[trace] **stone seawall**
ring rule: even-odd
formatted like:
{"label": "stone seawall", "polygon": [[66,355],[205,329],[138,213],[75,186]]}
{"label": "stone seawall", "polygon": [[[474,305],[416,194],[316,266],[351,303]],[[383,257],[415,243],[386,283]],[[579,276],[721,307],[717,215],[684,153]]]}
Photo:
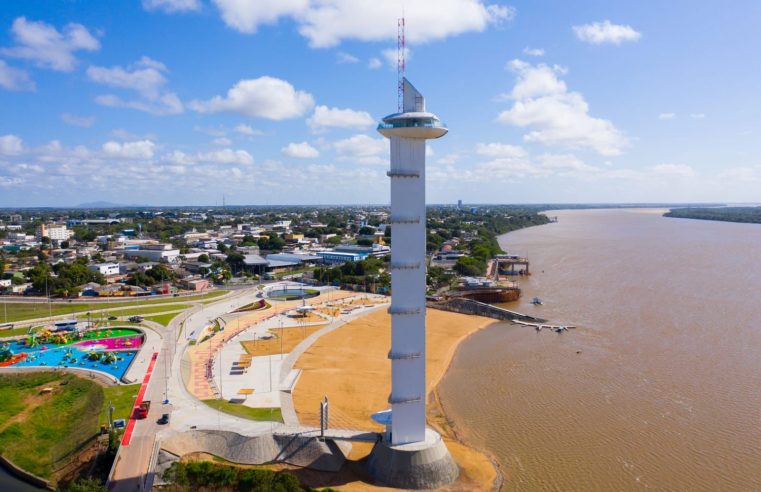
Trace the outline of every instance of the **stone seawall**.
{"label": "stone seawall", "polygon": [[454,298],[443,301],[437,302],[428,302],[426,307],[464,314],[488,317],[502,321],[520,321],[540,323],[545,323],[546,320],[528,315],[512,311],[488,304],[470,299],[458,298]]}

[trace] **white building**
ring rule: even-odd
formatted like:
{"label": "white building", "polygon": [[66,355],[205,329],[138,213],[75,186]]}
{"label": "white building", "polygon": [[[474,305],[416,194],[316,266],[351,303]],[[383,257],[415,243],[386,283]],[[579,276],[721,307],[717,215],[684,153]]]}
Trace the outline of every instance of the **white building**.
{"label": "white building", "polygon": [[87,267],[92,270],[97,271],[105,276],[116,275],[120,275],[120,265],[117,263],[102,263],[98,264],[91,264]]}
{"label": "white building", "polygon": [[124,255],[129,258],[144,258],[150,261],[159,262],[173,263],[177,262],[180,256],[180,250],[172,248],[172,246],[168,244],[162,244],[160,245],[144,245],[139,249],[127,249],[123,250]]}
{"label": "white building", "polygon": [[75,233],[68,229],[66,225],[46,224],[42,224],[37,228],[36,237],[38,241],[47,236],[51,241],[66,241]]}
{"label": "white building", "polygon": [[391,153],[390,171],[386,174],[391,178],[391,214],[389,219],[392,229],[393,246],[391,254],[392,288],[392,303],[389,311],[392,316],[392,346],[388,356],[392,365],[392,387],[389,402],[392,406],[391,441],[393,445],[426,441],[425,328],[426,306],[425,302],[426,284],[425,259],[426,247],[425,169],[426,139],[440,138],[447,133],[447,129],[434,114],[426,112],[424,98],[405,78],[403,82],[403,112],[387,116],[377,128],[380,133],[390,139]]}

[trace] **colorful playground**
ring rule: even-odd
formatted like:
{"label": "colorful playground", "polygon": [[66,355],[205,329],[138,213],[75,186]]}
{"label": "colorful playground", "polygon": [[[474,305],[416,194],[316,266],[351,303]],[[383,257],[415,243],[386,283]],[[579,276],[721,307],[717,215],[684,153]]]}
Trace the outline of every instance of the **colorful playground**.
{"label": "colorful playground", "polygon": [[71,332],[66,333],[45,331],[29,335],[25,338],[7,342],[0,344],[0,367],[27,367],[78,368],[103,372],[121,380],[144,342],[144,335],[140,330],[129,328],[112,328],[110,329],[99,329],[77,333]]}

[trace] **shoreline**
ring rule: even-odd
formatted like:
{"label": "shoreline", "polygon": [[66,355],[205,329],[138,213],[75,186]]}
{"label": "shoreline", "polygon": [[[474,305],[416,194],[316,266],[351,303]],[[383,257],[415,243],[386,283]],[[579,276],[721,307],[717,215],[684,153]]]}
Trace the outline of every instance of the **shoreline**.
{"label": "shoreline", "polygon": [[[429,407],[427,411],[427,422],[433,426],[443,435],[465,447],[473,450],[487,457],[491,463],[496,475],[495,479],[493,480],[491,489],[496,492],[500,491],[505,481],[505,476],[503,472],[502,467],[495,455],[488,450],[474,445],[467,440],[457,428],[460,424],[455,421],[447,411],[444,403],[440,395],[440,385],[449,372],[462,345],[475,334],[484,330],[495,326],[499,324],[508,324],[514,327],[515,323],[497,321],[474,331],[462,337],[455,345],[446,368],[439,378],[429,396]],[[445,429],[435,424],[431,414],[435,407],[439,409],[447,427]],[[433,399],[434,408],[430,407],[430,399]]]}
{"label": "shoreline", "polygon": [[[390,346],[390,316],[381,310],[353,321],[315,341],[296,362],[295,366],[302,368],[302,377],[293,392],[294,408],[302,425],[315,424],[316,412],[312,408],[315,402],[327,395],[331,402],[331,416],[335,415],[340,426],[379,431],[380,427],[372,424],[369,418],[370,413],[387,407],[386,399],[391,379],[385,376],[390,370],[385,354]],[[427,319],[427,369],[428,377],[426,421],[429,426],[440,432],[462,472],[458,481],[442,490],[499,490],[505,480],[499,462],[488,452],[471,445],[455,428],[458,424],[447,414],[438,392],[438,386],[449,370],[462,343],[475,333],[499,323],[490,318],[429,309]],[[355,444],[339,477],[324,477],[309,484],[313,486],[337,486],[336,480],[348,489],[373,490],[380,489],[357,472],[357,464],[365,460],[372,447]]]}

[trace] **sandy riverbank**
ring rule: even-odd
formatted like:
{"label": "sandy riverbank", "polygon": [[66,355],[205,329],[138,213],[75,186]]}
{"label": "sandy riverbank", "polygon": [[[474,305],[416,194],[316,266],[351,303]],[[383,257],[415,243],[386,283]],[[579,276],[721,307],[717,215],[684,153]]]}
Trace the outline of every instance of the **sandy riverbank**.
{"label": "sandy riverbank", "polygon": [[[327,395],[331,403],[331,424],[337,427],[374,430],[383,430],[369,419],[372,413],[388,407],[387,400],[390,390],[390,364],[386,356],[390,348],[390,317],[384,310],[374,312],[321,337],[297,360],[296,367],[302,369],[302,374],[293,394],[294,407],[302,424],[319,426],[318,409],[322,397]],[[449,490],[491,490],[499,476],[488,456],[464,445],[457,440],[438,401],[435,388],[445,373],[459,344],[471,334],[493,323],[492,319],[433,310],[427,310],[427,355],[428,423],[443,435],[451,452],[461,468],[461,478]],[[362,466],[351,462],[343,472],[330,478],[330,483],[325,483],[323,476],[302,476],[312,485],[329,486],[347,490],[370,490],[378,488],[367,483],[368,477],[363,476]],[[360,461],[369,453],[371,445],[354,445],[350,459]]]}

